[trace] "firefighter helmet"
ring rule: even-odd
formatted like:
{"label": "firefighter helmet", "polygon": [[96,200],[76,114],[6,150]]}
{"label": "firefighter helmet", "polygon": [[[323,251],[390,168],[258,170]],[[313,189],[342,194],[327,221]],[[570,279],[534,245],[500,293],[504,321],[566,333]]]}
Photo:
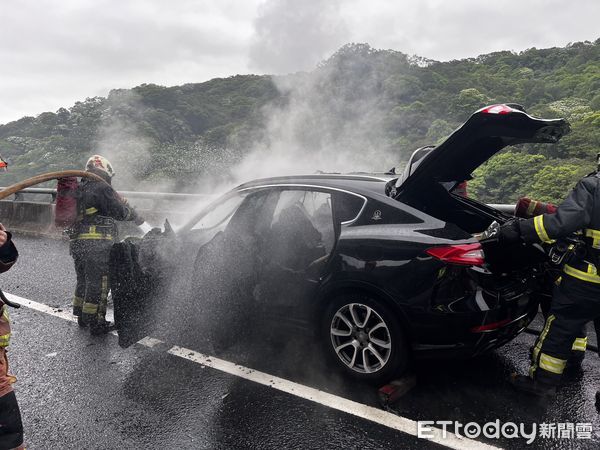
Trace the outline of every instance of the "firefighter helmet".
{"label": "firefighter helmet", "polygon": [[88,160],[85,167],[87,171],[94,170],[98,170],[103,172],[111,178],[115,175],[115,173],[111,164],[107,159],[102,156],[98,155],[92,155]]}

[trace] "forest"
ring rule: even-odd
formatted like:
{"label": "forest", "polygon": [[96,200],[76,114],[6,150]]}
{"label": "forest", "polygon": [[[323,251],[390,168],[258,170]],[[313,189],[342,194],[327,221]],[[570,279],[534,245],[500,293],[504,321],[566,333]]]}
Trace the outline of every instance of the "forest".
{"label": "forest", "polygon": [[[520,52],[502,51],[467,59],[442,62],[407,55],[397,51],[372,49],[368,44],[347,44],[310,72],[282,75],[238,75],[206,82],[168,87],[148,83],[129,89],[114,89],[105,97],[88,98],[73,105],[0,125],[0,154],[10,165],[0,184],[4,186],[41,172],[81,167],[93,152],[107,156],[116,168],[120,187],[185,191],[201,190],[203,184],[235,180],[268,174],[314,171],[321,169],[337,171],[401,169],[411,152],[420,146],[439,143],[481,106],[507,102],[522,104],[531,115],[547,118],[565,117],[571,123],[572,131],[556,145],[524,145],[507,149],[476,170],[469,186],[470,194],[482,200],[498,203],[514,202],[521,194],[545,201],[560,201],[581,175],[594,171],[596,155],[600,150],[600,38],[594,42],[572,43],[563,48],[531,49]],[[253,159],[265,165],[254,173]]]}

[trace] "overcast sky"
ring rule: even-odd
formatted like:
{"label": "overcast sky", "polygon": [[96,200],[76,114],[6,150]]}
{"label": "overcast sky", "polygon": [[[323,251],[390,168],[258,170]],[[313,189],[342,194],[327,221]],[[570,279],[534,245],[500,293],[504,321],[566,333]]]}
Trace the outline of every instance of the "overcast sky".
{"label": "overcast sky", "polygon": [[72,105],[75,101],[98,95],[105,96],[111,88],[128,88],[144,83],[174,85],[243,73],[285,73],[309,69],[347,42],[366,42],[377,48],[387,48],[440,60],[462,58],[505,49],[518,51],[533,47],[565,46],[568,42],[600,39],[600,0],[509,0],[497,1],[467,0],[84,0],[0,0],[0,123]]}

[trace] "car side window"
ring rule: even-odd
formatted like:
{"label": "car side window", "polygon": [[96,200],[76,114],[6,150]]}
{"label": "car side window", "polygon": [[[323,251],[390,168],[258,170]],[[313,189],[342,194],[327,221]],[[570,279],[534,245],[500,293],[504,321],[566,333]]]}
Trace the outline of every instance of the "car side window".
{"label": "car side window", "polygon": [[210,230],[214,229],[220,231],[225,228],[245,198],[245,194],[236,193],[211,209],[206,211],[190,229],[193,230]]}
{"label": "car side window", "polygon": [[343,193],[336,193],[334,201],[335,202],[336,216],[337,222],[342,223],[349,222],[355,220],[361,212],[365,203],[365,199],[361,197],[354,195]]}
{"label": "car side window", "polygon": [[267,234],[268,238],[265,246],[271,254],[273,261],[292,270],[304,270],[312,263],[318,260],[325,259],[332,251],[335,240],[335,232],[333,220],[331,194],[325,192],[302,190],[282,190],[279,195]]}

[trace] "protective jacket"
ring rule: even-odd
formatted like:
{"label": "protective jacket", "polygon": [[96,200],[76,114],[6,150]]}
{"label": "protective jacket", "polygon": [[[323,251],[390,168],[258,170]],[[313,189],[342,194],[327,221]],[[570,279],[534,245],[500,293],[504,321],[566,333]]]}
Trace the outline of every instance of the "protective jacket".
{"label": "protective jacket", "polygon": [[551,243],[557,239],[579,232],[586,243],[584,248],[577,249],[563,267],[563,274],[555,290],[545,325],[533,348],[530,375],[533,379],[550,385],[558,385],[568,362],[571,358],[582,359],[586,349],[587,339],[585,330],[586,324],[600,316],[600,277],[598,273],[600,256],[600,174],[593,174],[582,179],[554,213],[542,214],[521,222],[519,226],[522,239],[528,242],[538,242]]}
{"label": "protective jacket", "polygon": [[558,208],[554,214],[543,214],[520,223],[521,235],[526,242],[537,242],[551,243],[559,238],[567,236],[575,232],[581,232],[587,246],[583,251],[577,252],[564,267],[564,275],[585,283],[581,286],[588,286],[594,291],[600,292],[600,277],[598,273],[600,257],[600,173],[596,173],[582,179]]}
{"label": "protective jacket", "polygon": [[80,184],[77,193],[78,218],[72,230],[71,238],[81,240],[112,240],[116,239],[117,230],[115,220],[126,221],[138,219],[134,209],[127,205],[111,186],[106,183],[94,180],[84,179]]}

